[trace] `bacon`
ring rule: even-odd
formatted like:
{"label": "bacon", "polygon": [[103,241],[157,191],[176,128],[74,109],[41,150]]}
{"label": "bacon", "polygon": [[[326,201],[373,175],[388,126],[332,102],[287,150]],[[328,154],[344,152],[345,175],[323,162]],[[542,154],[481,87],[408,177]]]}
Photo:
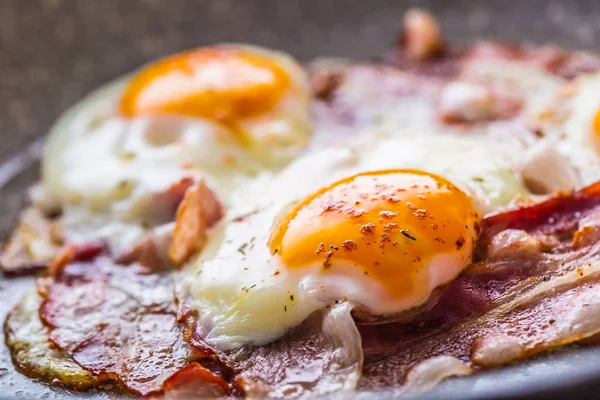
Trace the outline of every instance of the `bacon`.
{"label": "bacon", "polygon": [[168,223],[154,228],[142,238],[131,248],[123,252],[116,257],[117,263],[126,265],[137,262],[155,271],[162,270],[170,270],[173,266],[168,257],[168,249],[171,243],[174,229],[174,223]]}
{"label": "bacon", "polygon": [[103,383],[107,381],[106,377],[96,377],[76,364],[69,355],[52,345],[48,339],[48,329],[41,322],[38,313],[39,307],[42,300],[33,288],[24,294],[23,298],[7,316],[4,326],[6,344],[10,350],[12,359],[16,369],[31,378],[62,385],[73,390],[86,390],[103,387]]}
{"label": "bacon", "polygon": [[180,266],[203,247],[206,240],[206,231],[220,220],[224,213],[223,207],[214,193],[206,184],[203,179],[193,185],[186,191],[185,195],[178,208],[173,236],[169,250],[169,257],[175,266]]}
{"label": "bacon", "polygon": [[520,61],[541,67],[552,73],[565,78],[570,79],[582,74],[594,72],[600,70],[600,58],[589,53],[570,51],[558,47],[550,46],[544,46],[538,47],[525,45],[521,46],[516,45],[486,41],[482,41],[471,47],[466,55],[466,59],[504,59]]}
{"label": "bacon", "polygon": [[568,241],[576,228],[579,220],[596,211],[596,207],[600,205],[600,181],[573,193],[561,193],[541,203],[489,216],[483,221],[483,233],[480,247],[489,243],[489,239],[499,232],[508,229],[520,229],[528,232],[549,235],[554,235],[560,238],[564,237]]}
{"label": "bacon", "polygon": [[355,390],[360,374],[363,358],[358,332],[350,314],[353,305],[346,303],[341,303],[324,312],[317,311],[292,332],[278,341],[259,347],[249,347],[227,354],[227,361],[238,373],[234,383],[244,394],[251,398],[302,398],[323,396],[329,394],[343,395]]}
{"label": "bacon", "polygon": [[92,260],[102,253],[107,252],[107,244],[103,241],[97,241],[81,245],[70,244],[65,246],[60,250],[58,252],[52,261],[49,265],[48,274],[53,277],[57,276],[66,265],[75,261],[81,261],[83,262]]}
{"label": "bacon", "polygon": [[5,275],[17,275],[29,273],[45,268],[52,259],[55,253],[63,245],[63,239],[60,233],[60,223],[56,220],[47,218],[38,210],[32,207],[22,212],[19,218],[19,222],[2,252],[0,259],[0,268]]}
{"label": "bacon", "polygon": [[205,399],[216,398],[222,398],[230,394],[230,388],[227,382],[221,377],[203,366],[197,362],[192,362],[175,373],[165,380],[162,389],[164,393],[160,398],[165,399],[174,399],[197,398]]}
{"label": "bacon", "polygon": [[176,313],[172,292],[172,281],[169,273],[156,272],[141,264],[117,265],[106,256],[99,255],[93,260],[79,261],[75,259],[53,270],[52,281],[47,287],[40,309],[40,318],[48,328],[50,341],[68,354],[83,368],[96,376],[116,379],[130,392],[141,395],[159,392],[168,378],[192,361],[203,357],[183,341],[182,326],[176,323]]}
{"label": "bacon", "polygon": [[[17,225],[0,256],[0,269],[4,275],[11,276],[26,274],[42,270],[65,257],[73,246],[80,248],[95,245],[94,241],[84,244],[65,243],[62,230],[61,214],[56,212],[49,213],[48,206],[38,199],[33,206],[22,212]],[[119,254],[119,260],[123,262],[130,262],[136,260],[155,265],[159,263],[163,265],[168,253],[162,248],[161,237],[166,235],[164,227],[173,221],[177,209],[188,190],[198,184],[195,179],[187,177],[175,182],[163,191],[140,199],[137,208],[138,216],[144,216],[145,221],[157,226],[148,235],[141,237],[136,244]]]}
{"label": "bacon", "polygon": [[454,80],[446,85],[441,94],[438,107],[439,118],[444,122],[448,124],[459,123],[469,123],[482,122],[513,118],[521,112],[522,104],[520,99],[512,97],[506,94],[496,91],[489,87],[481,83],[457,80]]}
{"label": "bacon", "polygon": [[411,369],[431,357],[441,355],[452,356],[464,361],[473,368],[494,367],[535,354],[554,347],[574,342],[592,336],[600,331],[600,305],[597,299],[597,293],[600,288],[600,274],[597,264],[589,268],[589,275],[583,270],[583,278],[576,269],[561,277],[556,277],[554,282],[550,281],[533,287],[506,303],[502,303],[476,318],[471,318],[452,328],[431,336],[424,333],[420,339],[407,343],[390,355],[367,361],[363,370],[362,389],[382,388],[403,381]]}

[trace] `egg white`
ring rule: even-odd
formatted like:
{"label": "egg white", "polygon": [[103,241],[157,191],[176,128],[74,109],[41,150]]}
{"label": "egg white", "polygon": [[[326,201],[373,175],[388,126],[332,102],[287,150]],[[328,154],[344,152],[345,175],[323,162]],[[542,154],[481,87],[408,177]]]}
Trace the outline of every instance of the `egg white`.
{"label": "egg white", "polygon": [[[545,171],[536,171],[539,179],[545,178],[547,186],[558,181],[566,181],[559,190],[575,189],[592,183],[600,179],[600,140],[594,132],[593,122],[596,114],[600,109],[600,73],[579,76],[572,81],[566,82],[553,93],[543,107],[532,120],[534,126],[538,126],[543,137],[528,148],[522,155],[525,162],[524,169],[536,170],[545,168]],[[570,179],[563,178],[571,175]],[[544,161],[538,162],[541,157]]]}
{"label": "egg white", "polygon": [[560,153],[566,156],[579,171],[583,184],[590,184],[600,179],[600,138],[594,131],[593,123],[596,113],[600,112],[600,72],[595,74],[580,76],[572,85],[574,92],[566,103],[568,108],[564,113],[568,116],[559,132],[551,138]]}

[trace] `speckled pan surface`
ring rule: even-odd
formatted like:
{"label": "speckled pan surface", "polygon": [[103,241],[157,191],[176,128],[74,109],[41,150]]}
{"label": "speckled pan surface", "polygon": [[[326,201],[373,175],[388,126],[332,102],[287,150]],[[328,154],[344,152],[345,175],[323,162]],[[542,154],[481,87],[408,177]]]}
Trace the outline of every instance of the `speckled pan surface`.
{"label": "speckled pan surface", "polygon": [[[496,37],[504,40],[544,42],[579,48],[593,48],[600,43],[600,1],[509,1],[293,0],[214,0],[208,1],[162,0],[127,1],[119,0],[5,0],[0,3],[0,159],[0,231],[4,238],[24,203],[24,188],[36,179],[37,166],[30,162],[40,150],[39,142],[52,122],[61,112],[91,89],[153,58],[183,49],[223,41],[243,41],[284,49],[303,61],[321,55],[338,55],[361,58],[382,54],[392,44],[404,11],[411,6],[426,7],[440,18],[447,36],[452,42],[463,43],[486,37]],[[426,396],[435,398],[489,398],[594,395],[600,388],[600,350],[589,349],[552,355],[547,358],[461,380],[445,383]],[[13,371],[6,349],[0,345],[0,398],[63,398],[75,395],[32,382]],[[28,279],[6,280],[0,277],[0,320],[17,300],[22,289],[30,284]]]}

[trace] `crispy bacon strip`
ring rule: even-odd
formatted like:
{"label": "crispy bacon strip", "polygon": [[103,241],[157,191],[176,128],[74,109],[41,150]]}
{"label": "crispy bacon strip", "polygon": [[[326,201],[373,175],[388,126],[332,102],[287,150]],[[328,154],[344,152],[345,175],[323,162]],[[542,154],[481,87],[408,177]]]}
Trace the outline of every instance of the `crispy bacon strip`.
{"label": "crispy bacon strip", "polygon": [[19,222],[2,252],[0,259],[0,268],[5,275],[16,275],[30,273],[45,268],[52,259],[55,253],[63,245],[63,239],[60,233],[59,222],[45,217],[39,210],[32,207],[22,212],[19,218]]}
{"label": "crispy bacon strip", "polygon": [[48,329],[41,322],[38,316],[38,311],[42,298],[32,289],[24,294],[23,298],[7,316],[4,326],[6,344],[10,350],[13,363],[16,369],[31,378],[62,385],[73,390],[85,390],[102,387],[105,378],[93,376],[90,372],[83,369],[73,361],[69,355],[52,345],[48,339]]}
{"label": "crispy bacon strip", "polygon": [[224,212],[223,207],[214,193],[206,184],[204,180],[200,180],[190,187],[186,192],[178,208],[176,218],[176,223],[169,251],[169,257],[173,263],[177,266],[181,265],[204,246],[206,239],[206,230],[220,220]]}
{"label": "crispy bacon strip", "polygon": [[197,362],[192,362],[169,377],[164,383],[162,388],[164,393],[158,398],[167,399],[176,399],[199,398],[203,399],[218,398],[222,398],[230,394],[230,389],[228,383],[221,377],[203,366]]}
{"label": "crispy bacon strip", "polygon": [[555,235],[560,238],[565,237],[568,244],[580,220],[589,214],[596,211],[596,207],[600,205],[600,181],[573,193],[561,193],[541,203],[489,216],[483,222],[483,235],[480,241],[481,245],[488,245],[490,238],[499,232],[508,229],[520,229],[535,234]]}
{"label": "crispy bacon strip", "polygon": [[61,265],[52,271],[51,282],[45,282],[44,299],[40,307],[40,317],[49,330],[50,340],[59,348],[65,351],[83,368],[100,377],[104,376],[118,380],[129,391],[141,395],[159,392],[168,378],[192,361],[203,357],[183,341],[182,328],[176,321],[176,314],[172,293],[172,281],[169,273],[155,272],[140,264],[133,264],[126,266],[117,265],[106,256],[98,256],[93,260],[79,261],[75,260]]}

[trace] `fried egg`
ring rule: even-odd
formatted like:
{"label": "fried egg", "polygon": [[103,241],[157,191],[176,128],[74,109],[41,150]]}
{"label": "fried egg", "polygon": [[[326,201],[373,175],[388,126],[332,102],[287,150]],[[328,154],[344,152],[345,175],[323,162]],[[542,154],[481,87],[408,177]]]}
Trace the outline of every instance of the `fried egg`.
{"label": "fried egg", "polygon": [[[180,53],[152,63],[131,76],[123,78],[95,91],[61,117],[51,130],[43,161],[42,172],[46,196],[56,200],[67,211],[62,218],[68,241],[82,240],[76,236],[87,230],[93,236],[99,231],[121,247],[128,246],[146,226],[169,222],[173,214],[156,218],[161,209],[161,193],[165,193],[184,178],[202,176],[226,205],[230,193],[252,177],[266,170],[280,168],[300,153],[311,137],[310,118],[311,93],[306,73],[290,56],[276,51],[242,45],[220,45]],[[162,203],[162,209],[172,209]]]}
{"label": "fried egg", "polygon": [[571,112],[569,117],[564,126],[565,133],[568,138],[584,146],[593,148],[596,153],[600,154],[600,74],[594,74],[592,75],[579,78],[575,84],[575,93],[571,101]]}
{"label": "fried egg", "polygon": [[206,247],[181,273],[179,285],[198,313],[202,336],[209,343],[223,350],[234,349],[247,344],[262,345],[280,337],[315,311],[341,301],[350,301],[359,309],[375,315],[394,314],[424,303],[435,288],[451,281],[469,264],[482,214],[507,204],[527,192],[502,154],[475,140],[452,137],[440,137],[435,140],[395,139],[369,147],[362,143],[353,148],[327,149],[302,156],[257,191],[256,198],[245,198],[256,207],[234,208],[211,236]]}

